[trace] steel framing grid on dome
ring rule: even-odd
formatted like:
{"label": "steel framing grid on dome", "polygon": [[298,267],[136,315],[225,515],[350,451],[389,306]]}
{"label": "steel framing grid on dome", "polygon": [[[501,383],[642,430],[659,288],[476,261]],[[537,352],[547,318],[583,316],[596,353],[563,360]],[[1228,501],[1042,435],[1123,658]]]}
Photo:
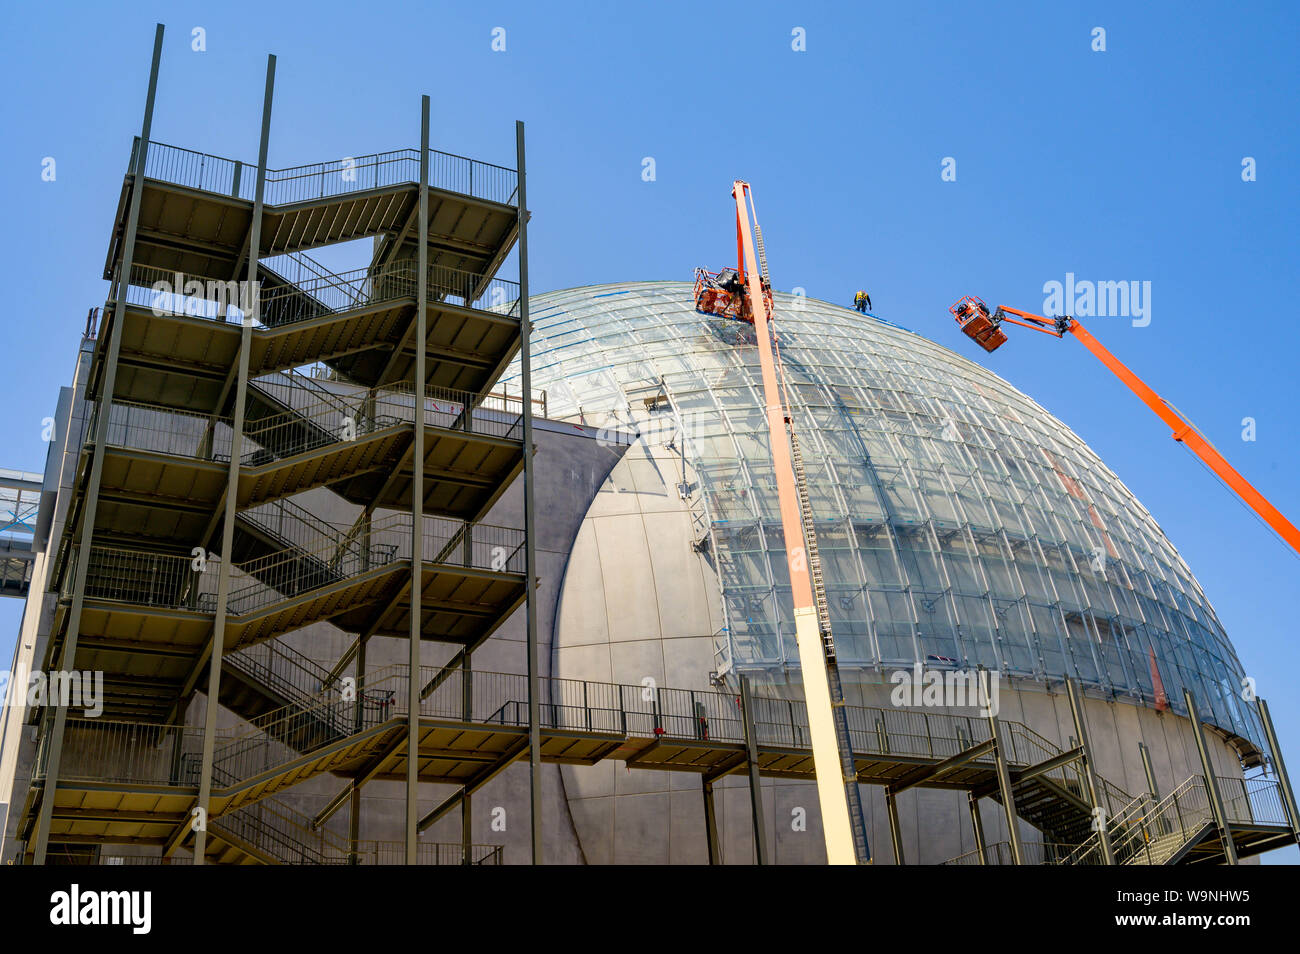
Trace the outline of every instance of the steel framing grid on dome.
{"label": "steel framing grid on dome", "polygon": [[[1184,685],[1212,709],[1214,724],[1259,746],[1264,736],[1253,709],[1239,700],[1244,670],[1193,574],[1146,510],[1080,439],[1036,403],[984,368],[897,325],[824,302],[778,292],[774,311],[793,415],[803,449],[840,668],[985,666],[1042,683],[1072,675],[1104,692],[1155,705],[1151,654],[1172,707],[1181,711]],[[534,386],[547,390],[550,417],[633,430],[680,453],[684,488],[718,575],[727,625],[715,638],[719,670],[778,670],[797,663],[788,581],[752,327],[695,312],[688,282],[642,282],[577,288],[532,297]]]}

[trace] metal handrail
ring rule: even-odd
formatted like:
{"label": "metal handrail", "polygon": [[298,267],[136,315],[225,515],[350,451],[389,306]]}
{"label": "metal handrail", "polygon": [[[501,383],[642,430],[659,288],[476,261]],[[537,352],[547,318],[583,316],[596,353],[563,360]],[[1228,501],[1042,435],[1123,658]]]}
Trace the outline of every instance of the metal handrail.
{"label": "metal handrail", "polygon": [[[269,609],[288,599],[412,557],[412,535],[409,515],[393,514],[378,521],[342,548],[326,534],[312,548],[290,547],[232,565],[228,611],[237,616]],[[218,558],[209,559],[98,545],[91,548],[85,591],[86,597],[138,605],[214,612]],[[434,565],[519,574],[523,572],[523,530],[480,523],[469,526],[467,543],[465,522],[447,518],[427,517],[421,533],[423,559]],[[74,560],[79,557],[80,546],[74,546]]]}
{"label": "metal handrail", "polygon": [[[419,149],[404,149],[266,171],[264,202],[269,205],[296,203],[419,181]],[[257,166],[150,140],[144,176],[198,190],[250,200],[254,198]],[[429,149],[430,186],[511,206],[518,192],[518,175],[514,169]],[[128,169],[133,168],[140,137],[135,137]]]}
{"label": "metal handrail", "polygon": [[[192,785],[185,768],[188,762],[201,756],[203,741],[203,728],[91,718],[68,717],[66,724],[63,752],[59,768],[59,779],[75,779],[127,784],[155,784],[188,787]],[[48,747],[54,733],[43,731],[32,771],[33,779],[46,777],[48,766]],[[218,740],[231,738],[228,731],[218,732]]]}
{"label": "metal handrail", "polygon": [[[239,324],[252,315],[255,329],[279,328],[296,323],[401,301],[413,303],[417,297],[418,267],[413,260],[401,259],[378,267],[369,266],[338,273],[325,273],[294,283],[272,286],[258,285],[255,296],[247,284],[187,274],[155,266],[134,263],[128,271],[128,280],[124,286],[125,302],[162,314]],[[441,265],[429,267],[426,285],[429,300],[517,319],[519,313],[519,283]]]}
{"label": "metal handrail", "polygon": [[322,544],[328,544],[338,550],[347,548],[349,539],[347,529],[322,520],[310,511],[296,504],[290,498],[280,498],[237,513],[237,519],[251,523],[266,536],[275,538],[281,545],[280,549],[305,548],[315,551]]}
{"label": "metal handrail", "polygon": [[[334,273],[303,251],[294,251],[273,257],[259,262],[259,268],[284,285],[302,286],[308,281],[331,277]],[[363,302],[358,291],[354,301],[354,305]]]}
{"label": "metal handrail", "polygon": [[302,654],[287,652],[272,640],[249,646],[228,654],[224,658],[226,664],[237,669],[268,687],[302,703],[308,703],[317,697],[327,684],[329,673],[324,667]]}
{"label": "metal handrail", "polygon": [[295,368],[273,372],[250,381],[248,385],[288,411],[296,411],[305,404],[309,406],[323,405],[332,407],[340,414],[354,414],[355,411],[342,395],[321,385],[317,380]]}
{"label": "metal handrail", "polygon": [[[713,690],[688,690],[549,678],[542,679],[541,722],[549,728],[628,736],[743,743],[743,722],[737,695]],[[986,720],[944,714],[871,707],[846,706],[855,751],[941,759],[986,739],[978,734]],[[425,717],[514,726],[528,724],[527,679],[522,675],[421,667],[420,713]],[[756,698],[755,724],[760,745],[807,745],[810,738],[806,710],[801,700]],[[408,667],[396,665],[368,674],[363,687],[389,700],[381,712],[373,713],[370,722],[406,718]],[[278,738],[285,733],[284,724],[305,718],[303,706],[293,706],[263,715],[249,728],[245,742]],[[355,715],[355,703],[341,703],[336,690],[326,690],[314,704],[320,719],[336,709],[349,719]],[[1018,767],[1031,764],[1012,754],[1009,761]],[[470,679],[470,693],[465,692],[465,679]],[[1003,722],[1013,729],[1021,724]]]}
{"label": "metal handrail", "polygon": [[1129,863],[1163,864],[1213,820],[1213,810],[1205,785],[1204,776],[1197,775],[1188,778],[1158,803],[1152,805],[1138,824],[1131,825],[1128,831],[1112,843],[1112,850],[1117,860]]}
{"label": "metal handrail", "polygon": [[[1117,812],[1106,819],[1108,836],[1111,842],[1113,856],[1118,864],[1126,861],[1125,852],[1130,847],[1129,834],[1136,827],[1144,826],[1156,803],[1149,794],[1144,793],[1135,797]],[[1082,843],[1072,848],[1059,863],[1068,865],[1099,863],[1103,855],[1099,832],[1094,830]]]}
{"label": "metal handrail", "polygon": [[[405,724],[410,668],[399,664],[368,674],[353,696],[326,684],[329,674],[316,663],[294,658],[285,647],[234,653],[229,659],[264,657],[268,672],[281,658],[300,672],[289,677],[300,697],[293,703],[253,719],[242,730],[222,734],[216,748],[217,779],[226,784],[269,772],[322,746],[378,726]],[[728,692],[666,688],[546,677],[540,680],[542,726],[609,737],[744,743],[745,735],[738,697]],[[528,725],[528,679],[520,674],[451,670],[428,666],[419,671],[420,715],[467,724]],[[940,759],[984,740],[976,731],[986,720],[911,710],[846,706],[856,752],[885,753],[906,758]],[[1141,795],[1119,810],[1111,822],[1117,859],[1126,860],[1149,848],[1155,837],[1189,838],[1211,818],[1201,777],[1188,779],[1157,806]],[[801,701],[759,697],[753,713],[760,744],[808,746],[807,712]],[[1276,784],[1268,780],[1223,780],[1229,788],[1230,820],[1285,820]],[[1050,863],[1099,863],[1099,852],[1086,846],[1051,845]],[[125,752],[122,745],[108,746],[122,764],[135,764],[159,747],[152,735]],[[1025,767],[1042,754],[1022,748],[1007,754],[1012,766]],[[1029,739],[1037,736],[1020,723],[1004,719],[1006,731]],[[191,772],[171,775],[172,784],[194,784]],[[191,763],[197,756],[198,747],[192,739],[187,748]],[[83,722],[103,726],[99,720],[70,720],[75,729]],[[90,760],[100,770],[103,750]]]}
{"label": "metal handrail", "polygon": [[[983,850],[977,848],[943,862],[944,865],[1014,865],[1014,858],[1012,848],[1009,842],[1003,841],[986,844]],[[1027,863],[1058,864],[1058,860],[1070,847],[1050,842],[1021,840],[1022,853]]]}
{"label": "metal handrail", "polygon": [[1276,780],[1260,778],[1235,778],[1218,776],[1217,780],[1229,824],[1287,826],[1289,823],[1280,786]]}
{"label": "metal handrail", "polygon": [[[348,395],[334,393],[286,411],[247,422],[244,435],[250,446],[241,452],[241,464],[256,466],[337,444],[342,444],[415,421],[415,402],[410,382],[399,382],[392,385],[360,390]],[[199,460],[228,462],[233,440],[233,423],[230,418],[117,399],[111,406],[107,445]],[[522,439],[522,407],[519,399],[495,394],[484,395],[431,385],[425,389],[425,427],[518,440]],[[300,400],[311,401],[317,392],[302,390]]]}
{"label": "metal handrail", "polygon": [[[359,841],[357,845],[356,865],[405,865],[406,842],[396,841]],[[417,846],[417,865],[460,865],[465,863],[463,846],[458,843],[442,843],[420,842]],[[503,846],[474,844],[470,848],[470,865],[498,866],[503,864]]]}

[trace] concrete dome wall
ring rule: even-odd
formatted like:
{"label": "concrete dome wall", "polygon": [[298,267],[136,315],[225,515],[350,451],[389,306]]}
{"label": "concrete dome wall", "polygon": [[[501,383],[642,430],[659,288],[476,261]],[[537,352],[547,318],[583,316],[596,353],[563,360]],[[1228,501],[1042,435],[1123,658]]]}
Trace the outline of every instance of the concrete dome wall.
{"label": "concrete dome wall", "polygon": [[[636,685],[652,680],[655,686],[705,690],[714,660],[712,628],[720,620],[720,596],[706,559],[690,547],[690,510],[676,491],[678,458],[664,446],[637,441],[616,465],[593,501],[570,554],[555,620],[552,671],[557,677]],[[564,790],[584,859],[594,864],[688,864],[708,861],[700,779],[687,773],[630,770],[612,760],[592,767],[562,767]],[[1134,796],[1148,789],[1137,746],[1146,744],[1160,791],[1166,793],[1201,769],[1190,724],[1183,717],[1121,702],[1088,697],[1084,703],[1098,770],[1106,779]],[[899,799],[907,863],[939,863],[976,848],[964,793],[914,788]],[[821,863],[824,857],[815,785],[799,782],[763,780],[771,858],[780,863]],[[1064,693],[1034,689],[1001,689],[1001,717],[1026,724],[1062,748],[1068,748],[1074,733]],[[750,863],[753,853],[750,799],[745,779],[732,777],[718,784],[715,796],[723,858],[728,863]],[[861,789],[876,863],[893,863],[883,789],[865,784]],[[888,707],[891,686],[877,675],[875,683],[851,682],[844,687],[851,704]],[[1241,769],[1233,749],[1218,737],[1208,738],[1218,775],[1240,777]],[[1006,825],[1001,807],[987,798],[980,807],[988,842],[1006,840]],[[763,693],[801,698],[799,684],[761,686]],[[1042,840],[1042,835],[1022,822],[1023,840]],[[806,828],[794,828],[796,809],[806,812]]]}

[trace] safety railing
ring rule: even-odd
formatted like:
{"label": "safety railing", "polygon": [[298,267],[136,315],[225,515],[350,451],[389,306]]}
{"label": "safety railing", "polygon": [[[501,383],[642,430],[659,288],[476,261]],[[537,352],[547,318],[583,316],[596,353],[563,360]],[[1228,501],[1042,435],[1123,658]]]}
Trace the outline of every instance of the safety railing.
{"label": "safety railing", "polygon": [[[1032,765],[1042,763],[1063,753],[1061,748],[1022,724],[1016,723],[1008,726],[1005,737],[1011,751],[1010,756],[1013,760]],[[1056,767],[1044,773],[1043,777],[1054,782],[1085,803],[1091,802],[1085,773],[1082,762],[1075,760]],[[1097,785],[1097,794],[1099,805],[1106,817],[1122,810],[1133,801],[1133,797],[1102,777],[1094,774]]]}
{"label": "safety railing", "polygon": [[[323,535],[313,547],[289,547],[232,566],[228,610],[234,617],[269,609],[286,600],[400,561],[409,561],[413,553],[410,516],[393,513],[350,537],[340,546],[337,537]],[[219,558],[174,555],[94,545],[90,551],[85,590],[87,598],[142,606],[215,611]],[[426,517],[421,535],[422,558],[431,569],[463,568],[517,574],[524,572],[523,530],[484,524],[468,524],[447,518]],[[65,573],[62,598],[69,600],[80,548],[75,546],[69,572]]]}
{"label": "safety railing", "polygon": [[[267,171],[264,202],[274,205],[311,201],[397,185],[418,183],[420,176],[419,149],[403,149]],[[186,187],[252,201],[255,195],[257,166],[150,140],[146,156],[145,177]],[[512,206],[517,196],[518,180],[516,170],[435,150],[429,150],[430,187]],[[128,170],[133,169],[140,139],[134,139]]]}
{"label": "safety railing", "polygon": [[[268,277],[263,283],[272,287],[284,285],[293,285],[301,287],[310,281],[332,277],[334,273],[303,251],[296,251],[274,256],[259,261],[260,274],[264,274]],[[358,290],[352,301],[353,306],[364,303]]]}
{"label": "safety railing", "polygon": [[311,829],[311,818],[272,800],[262,800],[211,819],[210,825],[219,835],[223,831],[257,850],[266,857],[281,864],[341,865],[348,863],[346,843],[324,829]]}
{"label": "safety railing", "polygon": [[[213,818],[209,827],[219,831],[224,828],[282,864],[365,865],[405,865],[405,843],[398,841],[358,841],[355,853],[345,847],[341,850],[331,846],[331,852],[316,854],[309,845],[299,844],[287,840],[292,832],[273,829],[263,832],[268,823],[261,819],[240,823],[238,828],[227,822],[231,817],[248,809],[242,809],[238,812]],[[60,863],[138,866],[192,864],[188,858],[176,858],[157,855],[129,855],[100,853],[97,857],[71,858]],[[417,865],[465,865],[463,846],[455,843],[421,843],[417,847]],[[504,864],[504,851],[501,845],[471,844],[468,865],[498,866]]]}
{"label": "safety railing", "polygon": [[[405,865],[405,843],[398,841],[361,841],[357,843],[356,863],[362,865]],[[463,845],[454,843],[428,843],[422,842],[417,845],[417,865],[461,865],[466,863]],[[469,846],[470,850],[468,865],[498,866],[503,864],[503,846],[474,844]]]}
{"label": "safety railing", "polygon": [[[289,384],[277,384],[275,398],[280,402],[295,401],[294,409],[271,414],[246,422],[240,460],[245,466],[259,466],[337,444],[344,445],[414,421],[416,403],[410,383],[400,382],[391,386],[351,391],[331,391],[327,396]],[[233,425],[229,418],[134,402],[116,401],[111,405],[107,445],[197,460],[228,462],[233,440]],[[426,427],[521,441],[523,422],[522,401],[517,397],[498,394],[479,395],[430,385],[426,390],[424,417]]]}
{"label": "safety railing", "polygon": [[[1176,855],[1188,841],[1197,836],[1213,821],[1213,810],[1203,777],[1198,775],[1188,779],[1157,804],[1150,805],[1138,823],[1132,824],[1121,837],[1112,839],[1112,851],[1117,861],[1127,864],[1163,864]],[[1099,847],[1083,856],[1083,863],[1099,863],[1096,858],[1100,851]]]}
{"label": "safety railing", "polygon": [[331,406],[340,413],[350,414],[354,412],[345,395],[322,385],[317,379],[294,368],[264,375],[249,382],[250,387],[260,394],[269,403],[278,405],[282,411],[295,411],[300,408],[320,405]]}
{"label": "safety railing", "polygon": [[[343,272],[308,275],[295,284],[261,283],[254,287],[243,281],[214,279],[136,263],[131,266],[124,292],[127,302],[160,315],[175,315],[236,324],[249,319],[255,328],[274,328],[417,298],[418,265],[405,258],[376,268],[368,266]],[[431,303],[442,302],[506,317],[519,317],[519,283],[443,266],[430,266],[425,292]]]}
{"label": "safety railing", "polygon": [[[622,737],[658,738],[739,744],[744,742],[743,716],[737,695],[707,690],[690,690],[548,678],[541,680],[540,722],[544,729],[585,732]],[[344,699],[337,687],[323,691],[312,705],[293,705],[255,719],[244,733],[228,741],[217,753],[224,771],[241,778],[275,771],[277,766],[359,730],[391,721],[396,726],[406,718],[409,693],[408,668],[399,664],[367,675],[360,702]],[[420,712],[423,717],[486,725],[521,727],[528,725],[527,678],[523,675],[423,668],[420,673]],[[854,751],[939,759],[981,740],[976,733],[981,720],[914,712],[920,719],[899,724],[896,710],[849,707],[849,723],[856,727]],[[802,702],[764,698],[755,700],[755,729],[760,745],[808,747],[807,713]]]}
{"label": "safety railing", "polygon": [[352,578],[410,556],[410,517],[402,514],[394,514],[373,523],[370,529],[341,545],[326,535],[310,548],[294,547],[274,552],[232,566],[228,611],[237,616],[267,609],[286,599],[298,596],[318,588]]}
{"label": "safety railing", "polygon": [[[405,842],[365,840],[356,842],[355,851],[348,841],[326,829],[314,827],[310,817],[274,800],[263,800],[211,820],[210,826],[219,833],[225,831],[259,851],[263,855],[280,864],[343,865],[405,865]],[[417,863],[423,865],[458,865],[466,863],[464,845],[449,843],[420,843],[417,847]],[[469,845],[469,865],[498,865],[502,863],[503,850],[501,846]]]}
{"label": "safety railing", "polygon": [[[399,665],[369,673],[360,687],[329,686],[325,669],[280,647],[264,646],[227,657],[234,666],[248,666],[267,682],[278,680],[296,694],[296,702],[251,720],[245,727],[217,739],[213,779],[220,785],[274,774],[286,763],[363,730],[404,724],[411,687],[408,667]],[[682,742],[743,744],[744,721],[738,696],[724,692],[545,678],[540,680],[540,722],[543,729]],[[73,719],[78,741],[65,776],[193,786],[197,778],[201,734],[196,730]],[[846,706],[855,753],[938,761],[988,739],[986,720],[946,714]],[[525,675],[422,667],[417,688],[421,717],[478,725],[522,728],[528,724],[528,681]],[[1111,821],[1112,844],[1118,861],[1132,863],[1167,861],[1191,837],[1201,832],[1212,816],[1201,777],[1191,778],[1156,806],[1141,796],[1120,807]],[[754,700],[755,732],[760,746],[809,748],[807,711],[801,701],[760,697]],[[1266,780],[1223,779],[1230,822],[1282,824],[1286,821],[1276,783]],[[1008,736],[1019,739],[1007,756],[1012,765],[1027,766],[1052,755],[1053,746],[1035,735],[1020,723],[1003,720]],[[1100,852],[1095,836],[1082,846],[1030,842],[1041,847],[1042,863],[1100,864]],[[989,846],[983,863],[1002,863],[1002,848]],[[950,863],[980,863],[968,854]]]}
{"label": "safety railing", "polygon": [[[744,743],[744,724],[738,696],[731,693],[547,678],[541,680],[540,718],[544,728],[650,738]],[[985,720],[934,713],[848,706],[847,711],[855,753],[937,759],[945,758],[988,739]],[[520,726],[528,724],[527,678],[523,675],[423,668],[420,675],[421,716],[485,724]],[[755,732],[759,745],[805,747],[810,744],[806,707],[802,701],[759,697],[754,700]],[[368,675],[364,687],[391,700],[383,709],[386,716],[405,717],[408,694],[407,666],[393,666]],[[1009,761],[1020,766],[1030,764],[1013,754]],[[325,709],[334,704],[327,695],[320,702]]]}
{"label": "safety railing", "polygon": [[277,549],[299,549],[312,553],[326,546],[332,547],[335,553],[345,552],[353,546],[348,530],[322,520],[310,511],[287,498],[264,503],[240,512],[236,518],[265,537],[278,543]]}
{"label": "safety railing", "polygon": [[[365,435],[414,421],[416,406],[414,386],[404,381],[369,389],[339,385],[327,389],[303,375],[285,376],[280,380],[273,379],[264,387],[267,394],[289,410],[263,417],[249,424],[245,433],[261,447],[245,452],[243,461],[265,460],[267,454],[285,458],[332,442],[351,441]],[[432,385],[425,388],[424,419],[426,427],[518,440],[522,438],[522,397],[499,392],[480,394]]]}
{"label": "safety railing", "polygon": [[1230,825],[1256,825],[1285,826],[1289,824],[1279,783],[1271,779],[1256,778],[1250,779],[1217,777],[1218,785],[1223,802],[1226,818]]}
{"label": "safety railing", "polygon": [[[106,438],[106,445],[199,460],[228,461],[233,440],[233,428],[229,418],[134,402],[114,401],[109,407],[109,421]],[[95,404],[88,432],[92,434],[104,404]]]}
{"label": "safety railing", "polygon": [[[84,592],[88,598],[145,607],[206,610],[214,603],[217,586],[216,560],[104,546],[93,546],[90,552]],[[73,545],[59,596],[65,602],[71,600],[76,571],[81,554],[80,545]]]}
{"label": "safety railing", "polygon": [[[202,755],[203,729],[192,727],[69,717],[66,722],[64,741],[59,770],[60,781],[79,780],[132,785],[190,786],[196,784],[186,767]],[[48,750],[53,732],[43,732],[33,769],[33,778],[45,778],[48,766]]]}
{"label": "safety railing", "polygon": [[[1143,793],[1131,799],[1129,803],[1106,817],[1106,828],[1117,863],[1125,863],[1126,854],[1137,844],[1129,837],[1134,829],[1145,826],[1157,803],[1149,794]],[[1104,854],[1101,848],[1100,833],[1095,828],[1082,843],[1072,848],[1056,863],[1067,865],[1078,865],[1103,864]]]}
{"label": "safety railing", "polygon": [[[1014,854],[1010,842],[1003,841],[988,844],[982,849],[975,849],[944,862],[945,865],[1014,865]],[[1022,859],[1025,864],[1038,865],[1059,864],[1061,859],[1068,850],[1068,846],[1063,846],[1052,842],[1034,841],[1021,841]]]}
{"label": "safety railing", "polygon": [[192,863],[188,858],[175,858],[170,856],[138,854],[128,855],[101,852],[97,857],[94,863],[103,866],[155,866],[188,865]]}
{"label": "safety railing", "polygon": [[329,671],[313,660],[279,645],[274,641],[265,641],[228,654],[224,658],[224,664],[243,673],[257,683],[268,688],[284,698],[301,703],[311,703],[320,695],[329,680]]}
{"label": "safety railing", "polygon": [[224,775],[234,779],[246,780],[271,771],[280,765],[332,743],[391,720],[397,702],[384,684],[374,685],[368,680],[365,689],[353,697],[338,687],[323,690],[310,702],[290,705],[255,718],[216,749],[214,763]]}
{"label": "safety railing", "polygon": [[[358,412],[333,399],[316,399],[314,403],[301,405],[292,410],[273,413],[247,422],[244,433],[249,442],[241,449],[240,464],[254,467],[337,444],[350,444],[375,432],[400,425],[402,420],[386,415],[362,418]],[[313,395],[302,393],[302,400],[313,400]]]}
{"label": "safety railing", "polygon": [[[481,395],[461,390],[430,385],[425,389],[424,418],[426,426],[517,440],[522,440],[523,404],[521,396],[496,391]],[[363,420],[373,413],[381,417],[394,417],[404,422],[413,422],[415,411],[414,387],[408,382],[399,382],[392,385],[372,389],[361,394]]]}

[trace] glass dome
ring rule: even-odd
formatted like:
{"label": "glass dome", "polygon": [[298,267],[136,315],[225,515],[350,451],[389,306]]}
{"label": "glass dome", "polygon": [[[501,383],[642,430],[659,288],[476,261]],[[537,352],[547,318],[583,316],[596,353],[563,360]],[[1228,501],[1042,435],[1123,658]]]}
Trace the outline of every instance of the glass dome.
{"label": "glass dome", "polygon": [[[804,457],[840,669],[912,666],[964,668],[981,664],[1022,680],[1050,683],[1068,675],[1111,695],[1154,706],[1156,672],[1174,710],[1183,711],[1182,688],[1191,688],[1205,719],[1260,746],[1258,717],[1239,697],[1243,670],[1221,625],[1187,566],[1147,511],[1081,440],[1039,405],[979,365],[887,321],[824,302],[778,292],[774,306],[791,411]],[[797,667],[790,594],[752,327],[695,312],[690,282],[642,282],[584,287],[531,298],[533,387],[546,390],[549,417],[641,433],[680,454],[679,489],[692,508],[700,551],[717,572],[726,624],[715,640],[720,672]],[[517,362],[505,379],[518,387]]]}

